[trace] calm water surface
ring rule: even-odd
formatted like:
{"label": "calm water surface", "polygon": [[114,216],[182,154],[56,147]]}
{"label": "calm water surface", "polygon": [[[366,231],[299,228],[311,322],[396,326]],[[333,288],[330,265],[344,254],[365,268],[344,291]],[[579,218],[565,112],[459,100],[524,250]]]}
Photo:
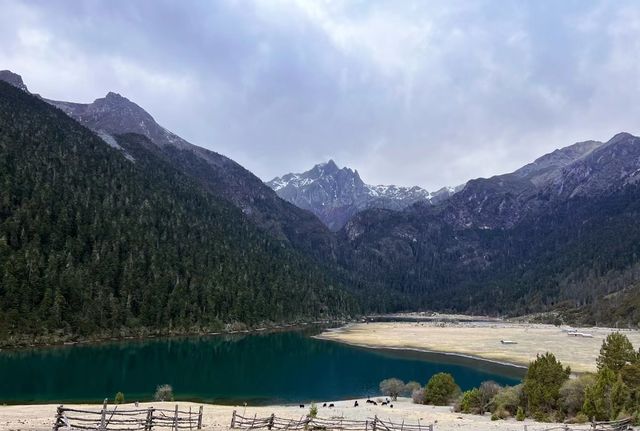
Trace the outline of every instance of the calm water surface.
{"label": "calm water surface", "polygon": [[256,404],[276,402],[294,403],[314,400],[318,401],[378,395],[378,384],[383,378],[393,377],[425,383],[434,372],[450,372],[464,390],[491,379],[503,384],[516,384],[524,374],[521,369],[446,355],[366,349],[310,338],[309,330],[245,335],[159,339],[0,352],[0,402],[8,403],[29,402],[61,402],[82,401],[100,402],[105,397],[112,399],[116,391],[123,391],[128,401],[150,399],[157,384],[172,384],[177,399]]}

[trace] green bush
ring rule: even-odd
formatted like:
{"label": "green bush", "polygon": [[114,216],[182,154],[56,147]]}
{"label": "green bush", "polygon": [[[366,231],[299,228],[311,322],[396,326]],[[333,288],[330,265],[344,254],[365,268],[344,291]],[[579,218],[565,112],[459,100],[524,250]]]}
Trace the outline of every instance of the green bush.
{"label": "green bush", "polygon": [[173,390],[172,385],[167,384],[157,386],[156,391],[154,395],[154,400],[159,401],[173,401],[174,399]]}
{"label": "green bush", "polygon": [[114,398],[114,403],[117,404],[122,404],[125,402],[125,398],[123,392],[117,392]]}
{"label": "green bush", "polygon": [[516,420],[519,421],[524,421],[525,419],[525,413],[523,408],[522,407],[518,407],[517,409],[516,416]]}
{"label": "green bush", "polygon": [[464,413],[469,413],[478,414],[482,412],[481,405],[481,396],[479,388],[473,388],[473,389],[466,391],[462,394],[461,398],[458,404],[458,410]]}
{"label": "green bush", "polygon": [[437,373],[431,377],[425,388],[425,404],[442,405],[447,405],[451,403],[460,392],[460,388],[455,382],[451,374],[447,373]]}
{"label": "green bush", "polygon": [[314,403],[312,403],[309,410],[308,417],[312,418],[316,418],[318,413],[318,408],[316,404]]}

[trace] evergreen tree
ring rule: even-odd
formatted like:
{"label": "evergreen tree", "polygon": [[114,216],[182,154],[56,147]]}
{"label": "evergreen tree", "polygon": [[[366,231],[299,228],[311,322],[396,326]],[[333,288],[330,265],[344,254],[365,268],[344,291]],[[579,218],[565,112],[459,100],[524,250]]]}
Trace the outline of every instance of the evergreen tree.
{"label": "evergreen tree", "polygon": [[523,392],[526,399],[528,412],[532,415],[546,415],[554,412],[559,408],[560,393],[560,389],[565,381],[569,378],[571,372],[569,367],[563,367],[562,363],[558,361],[552,353],[546,353],[543,355],[538,355],[536,359],[530,363],[523,382]]}

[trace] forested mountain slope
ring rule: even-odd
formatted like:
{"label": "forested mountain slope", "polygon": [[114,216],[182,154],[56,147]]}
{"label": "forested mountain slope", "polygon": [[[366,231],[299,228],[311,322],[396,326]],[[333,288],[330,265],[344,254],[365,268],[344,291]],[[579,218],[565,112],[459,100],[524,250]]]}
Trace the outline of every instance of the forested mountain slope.
{"label": "forested mountain slope", "polygon": [[[236,207],[206,191],[198,182],[182,173],[151,148],[157,148],[146,137],[134,134],[114,136],[122,150],[113,148],[58,109],[6,83],[0,81],[0,338],[3,342],[32,341],[40,336],[50,340],[97,334],[120,335],[150,330],[175,331],[218,328],[224,323],[237,321],[249,323],[309,318],[353,312],[354,302],[332,277],[286,243],[262,232]],[[123,149],[130,157],[122,157]]]}
{"label": "forested mountain slope", "polygon": [[[623,289],[635,289],[638,284],[640,253],[640,139],[622,132],[603,145],[596,145],[551,175],[546,171],[546,180],[535,184],[528,179],[512,174],[468,182],[464,189],[439,206],[417,205],[402,212],[368,210],[359,214],[347,224],[341,235],[353,253],[344,255],[348,261],[344,263],[374,280],[381,280],[386,286],[404,297],[413,307],[512,315],[547,310],[559,307],[588,309],[605,297]],[[600,316],[599,323],[610,323],[614,316],[624,325],[631,323],[616,313]]]}
{"label": "forested mountain slope", "polygon": [[228,157],[192,144],[159,125],[151,115],[135,103],[117,93],[109,92],[104,98],[100,98],[89,104],[84,104],[60,101],[46,100],[58,107],[82,124],[104,136],[128,133],[137,133],[146,137],[164,152],[169,164],[184,174],[196,180],[210,192],[229,201],[240,209],[260,229],[279,239],[286,240],[298,250],[311,255],[321,261],[335,261],[335,252],[336,246],[334,237],[322,223],[308,211],[299,208],[280,198],[255,175]]}

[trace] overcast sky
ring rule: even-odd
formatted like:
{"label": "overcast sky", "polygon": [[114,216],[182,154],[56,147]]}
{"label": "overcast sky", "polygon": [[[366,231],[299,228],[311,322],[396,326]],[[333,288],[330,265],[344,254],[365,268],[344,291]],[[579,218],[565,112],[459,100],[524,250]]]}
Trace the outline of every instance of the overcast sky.
{"label": "overcast sky", "polygon": [[392,0],[382,1],[263,0],[163,1],[0,1],[0,66],[21,74],[30,90],[55,99],[88,102],[115,90],[148,110],[159,123],[191,142],[229,156],[265,180],[289,172],[301,172],[329,158],[358,170],[365,181],[376,184],[420,185],[430,190],[513,170],[546,152],[585,139],[605,140],[621,130],[640,135],[640,1],[539,0],[521,1]]}

